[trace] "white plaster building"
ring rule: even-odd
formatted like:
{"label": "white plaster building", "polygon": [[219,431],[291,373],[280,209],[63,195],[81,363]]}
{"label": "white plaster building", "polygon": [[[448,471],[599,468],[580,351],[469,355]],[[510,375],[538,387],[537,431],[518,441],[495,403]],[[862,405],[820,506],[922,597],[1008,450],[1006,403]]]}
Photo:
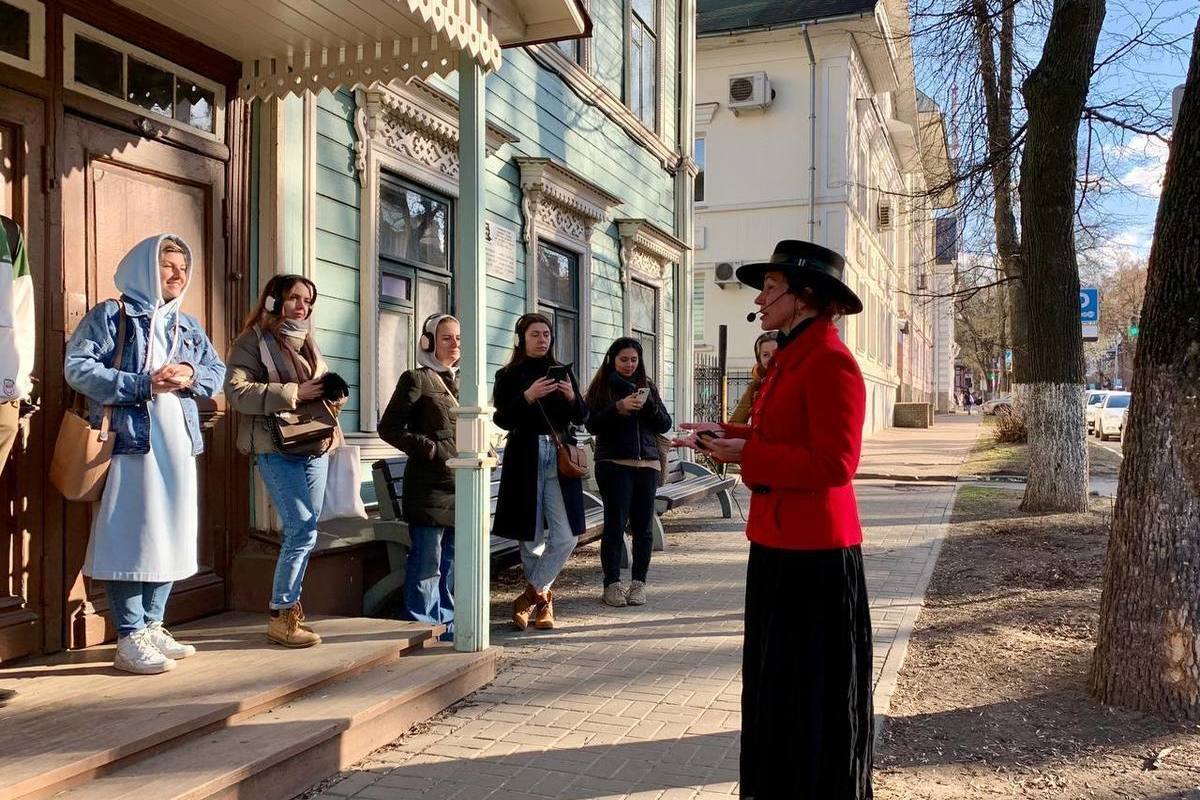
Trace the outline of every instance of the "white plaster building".
{"label": "white plaster building", "polygon": [[867,385],[867,434],[890,425],[896,400],[930,402],[949,396],[952,379],[952,302],[934,297],[952,290],[953,268],[934,266],[936,209],[950,205],[950,196],[927,197],[929,187],[942,185],[949,174],[947,141],[939,110],[915,89],[904,0],[805,0],[767,1],[701,0],[699,5],[696,95],[696,156],[701,172],[696,186],[695,227],[694,345],[701,352],[716,348],[718,325],[728,324],[729,366],[749,368],[758,325],[745,322],[754,294],[731,277],[738,264],[768,259],[777,239],[809,239],[843,254],[848,262],[846,279],[864,301],[865,313],[842,321],[842,335],[860,362]]}

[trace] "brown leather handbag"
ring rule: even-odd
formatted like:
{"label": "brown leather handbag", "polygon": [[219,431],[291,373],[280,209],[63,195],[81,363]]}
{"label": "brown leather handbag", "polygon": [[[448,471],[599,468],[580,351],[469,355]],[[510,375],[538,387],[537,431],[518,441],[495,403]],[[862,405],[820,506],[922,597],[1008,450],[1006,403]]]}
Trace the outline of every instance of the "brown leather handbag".
{"label": "brown leather handbag", "polygon": [[588,465],[586,452],[583,447],[573,444],[565,444],[555,430],[539,400],[538,407],[546,421],[554,445],[556,449],[558,474],[562,477],[570,479],[581,479],[587,475]]}
{"label": "brown leather handbag", "polygon": [[[109,404],[104,407],[99,430],[92,428],[87,417],[85,400],[82,394],[76,392],[74,404],[64,414],[57,437],[49,472],[51,481],[67,500],[82,502],[95,502],[102,497],[116,439],[111,430],[113,408]],[[120,307],[114,355],[110,366],[119,369],[123,355],[127,323],[124,303],[118,300]]]}

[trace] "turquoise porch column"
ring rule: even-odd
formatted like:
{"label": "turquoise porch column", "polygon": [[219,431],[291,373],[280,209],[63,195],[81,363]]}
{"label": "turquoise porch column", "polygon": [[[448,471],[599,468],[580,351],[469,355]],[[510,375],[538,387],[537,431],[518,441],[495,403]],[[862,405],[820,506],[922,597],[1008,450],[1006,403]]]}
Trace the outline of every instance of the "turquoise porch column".
{"label": "turquoise porch column", "polygon": [[458,295],[457,310],[461,325],[460,406],[455,410],[457,457],[448,463],[456,470],[455,539],[455,649],[475,653],[489,647],[490,529],[490,473],[494,463],[488,456],[488,430],[492,409],[487,405],[486,356],[486,286],[483,226],[485,214],[485,72],[465,50],[459,57],[459,134],[460,180],[456,234],[457,267],[455,277]]}

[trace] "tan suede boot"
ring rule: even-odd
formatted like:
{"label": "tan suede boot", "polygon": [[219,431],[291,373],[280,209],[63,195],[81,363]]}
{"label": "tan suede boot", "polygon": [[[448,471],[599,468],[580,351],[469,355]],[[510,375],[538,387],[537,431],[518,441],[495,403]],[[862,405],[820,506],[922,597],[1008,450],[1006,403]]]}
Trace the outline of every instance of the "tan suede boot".
{"label": "tan suede boot", "polygon": [[520,630],[526,630],[533,612],[540,600],[540,593],[531,585],[527,585],[525,591],[514,600],[512,618],[515,626]]}
{"label": "tan suede boot", "polygon": [[271,641],[289,648],[304,648],[316,645],[321,642],[320,636],[307,626],[302,624],[305,618],[301,605],[298,601],[293,607],[280,610],[278,616],[269,617],[267,636]]}
{"label": "tan suede boot", "polygon": [[544,596],[544,600],[537,605],[536,610],[535,627],[538,629],[553,629],[555,626],[555,622],[552,599],[553,595],[552,591],[547,591]]}

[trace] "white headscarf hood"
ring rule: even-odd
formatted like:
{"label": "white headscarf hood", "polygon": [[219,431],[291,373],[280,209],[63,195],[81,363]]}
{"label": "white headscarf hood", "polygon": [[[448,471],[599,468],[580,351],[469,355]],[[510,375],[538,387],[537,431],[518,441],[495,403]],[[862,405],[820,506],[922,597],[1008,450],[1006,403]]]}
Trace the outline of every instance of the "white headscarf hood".
{"label": "white headscarf hood", "polygon": [[[185,240],[174,234],[161,234],[144,239],[132,248],[121,261],[114,277],[114,282],[132,315],[151,314],[149,342],[140,371],[151,371],[151,364],[170,363],[178,349],[180,339],[179,330],[179,309],[191,281],[192,269],[188,270],[184,288],[177,297],[169,301],[163,301],[159,268],[159,253],[163,240],[170,238],[185,251],[187,264],[193,265],[192,250]],[[163,361],[153,359],[156,325],[170,325],[166,339],[168,343]]]}

